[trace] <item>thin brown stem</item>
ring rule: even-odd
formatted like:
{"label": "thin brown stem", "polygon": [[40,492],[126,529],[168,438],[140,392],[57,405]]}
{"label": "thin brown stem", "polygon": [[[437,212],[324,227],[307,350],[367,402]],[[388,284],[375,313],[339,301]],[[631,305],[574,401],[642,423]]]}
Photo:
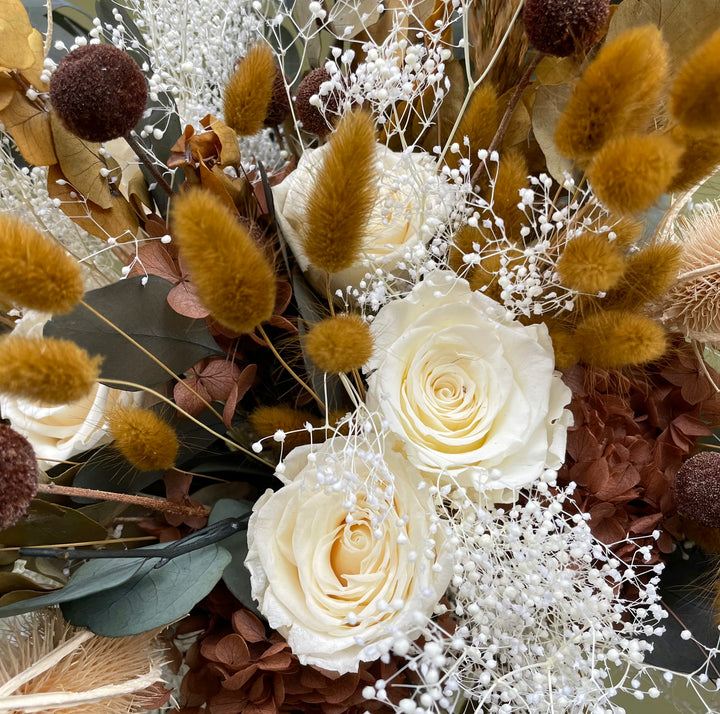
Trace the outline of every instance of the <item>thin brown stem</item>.
{"label": "thin brown stem", "polygon": [[310,386],[304,382],[282,357],[272,343],[264,329],[258,326],[258,330],[270,349],[286,371],[296,380],[298,384],[310,394],[315,400],[323,412],[324,412],[326,408],[324,403]]}
{"label": "thin brown stem", "polygon": [[179,514],[191,517],[205,517],[209,516],[209,510],[204,506],[189,506],[168,501],[164,499],[96,490],[77,487],[63,486],[50,483],[46,484],[38,484],[38,493],[53,495],[63,495],[116,502],[140,506],[152,510]]}
{"label": "thin brown stem", "polygon": [[[488,152],[489,155],[498,150],[501,145],[515,110],[521,99],[523,92],[530,82],[536,68],[543,56],[544,55],[538,52],[531,56],[527,63],[525,70],[515,89],[514,93],[510,99],[506,108],[500,124],[491,142]],[[470,183],[473,185],[478,182],[483,163],[475,170]]]}
{"label": "thin brown stem", "polygon": [[152,158],[136,139],[128,132],[123,138],[134,152],[156,181],[158,185],[170,198],[174,197],[174,191],[158,170]]}

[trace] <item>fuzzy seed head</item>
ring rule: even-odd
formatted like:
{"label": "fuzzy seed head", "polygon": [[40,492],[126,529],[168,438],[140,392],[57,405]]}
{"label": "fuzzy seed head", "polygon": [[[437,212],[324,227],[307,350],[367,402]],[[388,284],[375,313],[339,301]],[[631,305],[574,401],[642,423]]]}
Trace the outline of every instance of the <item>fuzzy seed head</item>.
{"label": "fuzzy seed head", "polygon": [[310,358],[321,370],[334,374],[346,373],[362,367],[372,355],[373,343],[369,326],[359,315],[343,314],[323,320],[312,328],[307,335],[305,347]]}
{"label": "fuzzy seed head", "polygon": [[523,10],[524,27],[529,40],[534,47],[542,52],[561,57],[586,51],[602,37],[609,17],[609,0],[526,0]]}
{"label": "fuzzy seed head", "polygon": [[676,75],[671,91],[670,104],[672,114],[688,131],[700,134],[715,133],[720,132],[720,27],[687,58]]}
{"label": "fuzzy seed head", "polygon": [[678,168],[682,149],[668,137],[660,134],[642,135],[635,134],[610,140],[596,156],[588,170],[588,178],[598,199],[610,210],[621,215],[633,215],[644,211],[651,207],[667,189]]}
{"label": "fuzzy seed head", "polygon": [[682,247],[674,243],[665,242],[650,245],[628,257],[624,275],[618,285],[608,293],[603,302],[603,307],[616,309],[635,310],[647,303],[655,301],[659,298],[674,284],[681,265]]}
{"label": "fuzzy seed head", "polygon": [[691,189],[713,173],[720,164],[720,131],[714,135],[696,136],[678,126],[672,130],[671,137],[682,146],[683,152],[680,158],[678,169],[667,190],[674,193]]}
{"label": "fuzzy seed head", "polygon": [[660,324],[642,315],[626,311],[611,310],[599,313],[584,320],[578,327],[575,333],[575,340],[579,347],[582,361],[592,366],[610,369],[642,364],[656,360],[665,353],[667,345],[664,331]]}
{"label": "fuzzy seed head", "polygon": [[[0,643],[0,686],[29,670],[45,657],[55,656],[57,660],[52,667],[42,668],[13,691],[13,695],[44,695],[48,704],[40,714],[60,712],[71,714],[139,714],[148,710],[149,698],[144,690],[162,679],[160,664],[161,649],[155,639],[155,632],[123,637],[91,637],[78,646],[72,647],[71,640],[83,632],[83,628],[72,627],[65,622],[58,608],[47,608],[4,621],[4,631]],[[110,685],[124,685],[134,680],[135,687],[129,687],[131,693],[125,693],[99,700],[61,707],[57,699],[58,692],[70,697],[75,692],[84,693]],[[57,658],[58,649],[69,649],[65,657]],[[12,711],[23,711],[20,707]]]}
{"label": "fuzzy seed head", "polygon": [[469,106],[463,116],[456,135],[459,144],[464,148],[460,154],[447,154],[447,161],[450,168],[458,168],[462,156],[466,155],[468,150],[463,143],[466,136],[469,143],[469,149],[471,164],[474,168],[477,163],[477,152],[482,149],[488,149],[500,123],[499,100],[494,87],[490,83],[482,84],[473,94]]}
{"label": "fuzzy seed head", "polygon": [[[320,86],[330,80],[330,76],[324,66],[310,71],[300,83],[297,90],[295,100],[295,111],[305,130],[323,138],[330,130],[328,124],[319,108],[310,103],[312,97],[319,94]],[[325,111],[333,113],[338,109],[337,98],[331,94],[321,98],[325,105]]]}
{"label": "fuzzy seed head", "polygon": [[503,220],[505,229],[505,235],[511,240],[519,240],[521,227],[527,220],[525,213],[517,208],[521,190],[529,187],[527,162],[522,153],[515,150],[510,150],[501,155],[497,173],[492,189],[486,188],[483,192],[483,198],[492,204],[495,215]]}
{"label": "fuzzy seed head", "polygon": [[142,117],[146,105],[147,93],[146,81],[141,69],[128,53],[107,44],[89,44],[78,48],[69,53],[61,60],[50,81],[50,100],[56,113],[66,127],[74,134],[84,140],[94,142],[103,142],[123,136],[131,131]]}
{"label": "fuzzy seed head", "polygon": [[132,465],[142,471],[167,470],[173,466],[179,449],[178,440],[174,429],[154,412],[148,409],[118,406],[113,409],[108,418],[109,427],[115,442],[115,446]]}
{"label": "fuzzy seed head", "polygon": [[36,494],[39,475],[38,463],[33,448],[27,439],[7,425],[0,423],[0,532],[15,524],[25,513],[31,501]]}
{"label": "fuzzy seed head", "polygon": [[224,106],[225,121],[239,136],[251,136],[260,131],[263,127],[273,95],[273,89],[276,81],[277,71],[273,54],[269,46],[265,43],[253,45],[229,81],[225,89]]}
{"label": "fuzzy seed head", "polygon": [[555,138],[557,146],[563,155],[585,163],[609,140],[626,134],[646,129],[654,115],[659,101],[664,91],[668,69],[667,47],[658,28],[650,25],[628,30],[604,45],[578,82],[557,124]]}
{"label": "fuzzy seed head", "polygon": [[[318,426],[318,419],[308,411],[295,409],[284,405],[276,406],[260,406],[250,414],[250,424],[258,438],[265,438],[270,437],[280,430],[286,434],[282,449],[286,453],[299,446],[311,443],[313,436],[305,427],[306,422]],[[276,441],[270,441],[271,445],[280,446]]]}
{"label": "fuzzy seed head", "polygon": [[561,370],[568,369],[576,364],[580,358],[580,348],[575,337],[571,332],[555,326],[550,326],[549,333],[552,341],[555,358],[555,364],[556,368]]}
{"label": "fuzzy seed head", "polygon": [[592,233],[585,233],[569,241],[557,265],[557,269],[563,284],[572,289],[583,293],[595,294],[601,291],[606,291],[613,287],[621,278],[625,268],[625,263],[622,253],[604,236]]}
{"label": "fuzzy seed head", "polygon": [[375,132],[371,116],[363,111],[357,110],[345,114],[330,137],[327,149],[308,198],[303,248],[312,265],[329,273],[336,273],[351,267],[360,257],[371,212],[377,198],[377,189],[375,159],[376,155]]}
{"label": "fuzzy seed head", "polygon": [[99,378],[101,357],[90,357],[87,352],[70,340],[47,338],[29,338],[9,335],[0,339],[0,392],[47,406],[58,406],[74,402],[86,396]]}
{"label": "fuzzy seed head", "polygon": [[720,342],[720,246],[720,211],[714,210],[697,211],[689,223],[680,225],[681,241],[681,250],[678,279],[667,292],[663,304],[663,319],[678,329],[686,336],[701,341]]}
{"label": "fuzzy seed head", "polygon": [[50,313],[68,313],[82,297],[84,292],[80,266],[60,245],[45,237],[32,227],[10,214],[2,214],[0,218],[0,297],[14,305]]}
{"label": "fuzzy seed head", "polygon": [[237,220],[219,198],[207,191],[195,189],[176,199],[172,216],[173,233],[181,256],[186,262],[194,285],[202,302],[217,321],[227,328],[242,334],[251,332],[273,314],[276,296],[276,277],[272,266],[245,228]]}
{"label": "fuzzy seed head", "polygon": [[447,258],[449,267],[455,272],[462,276],[468,271],[468,264],[464,262],[463,257],[476,252],[473,246],[477,245],[480,249],[488,243],[488,238],[481,227],[476,227],[466,224],[459,229],[452,239],[448,252]]}
{"label": "fuzzy seed head", "polygon": [[720,528],[720,454],[709,451],[704,451],[685,461],[675,476],[673,488],[677,507],[679,514],[704,527]]}

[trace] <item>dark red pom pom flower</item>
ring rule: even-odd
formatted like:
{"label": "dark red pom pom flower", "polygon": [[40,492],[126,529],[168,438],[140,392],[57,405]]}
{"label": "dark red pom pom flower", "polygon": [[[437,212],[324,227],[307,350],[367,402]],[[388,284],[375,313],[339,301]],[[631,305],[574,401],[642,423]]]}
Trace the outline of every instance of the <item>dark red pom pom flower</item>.
{"label": "dark red pom pom flower", "polygon": [[0,531],[12,526],[24,515],[30,502],[37,492],[37,488],[39,473],[38,463],[33,449],[27,439],[15,431],[10,426],[0,423]]}
{"label": "dark red pom pom flower", "polygon": [[50,98],[55,112],[70,131],[86,141],[99,142],[107,141],[123,136],[133,129],[141,118],[146,107],[147,89],[144,74],[129,54],[110,45],[97,44],[80,47],[64,57],[53,74],[50,83]]}

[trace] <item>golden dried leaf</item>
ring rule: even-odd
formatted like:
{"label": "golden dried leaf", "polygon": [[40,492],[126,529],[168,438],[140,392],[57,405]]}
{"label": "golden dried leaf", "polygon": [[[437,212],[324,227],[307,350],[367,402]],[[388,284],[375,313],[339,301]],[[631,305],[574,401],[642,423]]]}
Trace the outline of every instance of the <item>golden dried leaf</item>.
{"label": "golden dried leaf", "polygon": [[34,28],[28,39],[28,43],[34,56],[34,62],[29,68],[22,70],[22,75],[38,92],[45,92],[49,90],[49,84],[45,82],[41,79],[41,75],[44,70],[44,62],[45,58],[44,49],[44,40],[42,34]]}
{"label": "golden dried leaf", "polygon": [[57,162],[50,124],[49,113],[27,99],[23,93],[16,92],[9,103],[0,112],[0,120],[11,135],[23,157],[28,163],[38,166],[48,166]]}
{"label": "golden dried leaf", "polygon": [[98,152],[100,145],[84,141],[73,134],[65,128],[55,113],[51,111],[50,116],[52,132],[55,143],[55,149],[62,172],[68,181],[74,186],[75,190],[102,209],[109,209],[112,205],[110,187],[106,178],[100,174],[100,170],[107,167]]}
{"label": "golden dried leaf", "polygon": [[532,113],[532,126],[535,137],[546,158],[548,173],[557,181],[562,184],[564,180],[564,172],[572,172],[573,162],[561,155],[555,144],[555,128],[559,118],[566,105],[572,91],[572,86],[568,84],[557,84],[537,87]]}
{"label": "golden dried leaf", "polygon": [[20,0],[0,0],[0,67],[10,69],[28,69],[35,63],[35,56],[29,42],[33,29],[26,10]]}
{"label": "golden dried leaf", "polygon": [[535,73],[536,83],[544,85],[550,85],[570,83],[581,75],[582,66],[575,57],[557,57],[546,55],[538,65]]}
{"label": "golden dried leaf", "polygon": [[199,167],[201,185],[210,191],[225,204],[228,209],[234,214],[239,215],[237,208],[221,179],[201,161]]}
{"label": "golden dried leaf", "polygon": [[612,39],[629,28],[650,24],[657,26],[662,31],[663,39],[667,42],[672,60],[676,64],[703,41],[720,23],[717,0],[643,0],[643,2],[623,2],[617,7],[610,23],[607,39]]}
{"label": "golden dried leaf", "polygon": [[[349,0],[338,0],[330,11],[329,19],[332,24],[333,33],[338,37],[342,37],[348,40],[353,39],[367,27],[372,27],[380,18],[379,3],[375,0],[361,0],[353,2]],[[364,23],[362,17],[365,16]]]}
{"label": "golden dried leaf", "polygon": [[130,203],[118,192],[110,191],[111,203],[109,209],[103,209],[96,205],[83,199],[62,172],[57,163],[49,168],[47,183],[48,193],[51,199],[61,200],[60,209],[80,227],[92,235],[106,241],[110,238],[114,238],[119,242],[126,242],[133,239],[139,229],[139,220]]}
{"label": "golden dried leaf", "polygon": [[220,120],[208,113],[204,118],[200,120],[201,125],[207,129],[212,131],[216,136],[220,147],[219,151],[218,162],[222,167],[229,166],[236,166],[240,164],[241,156],[236,133],[229,127]]}
{"label": "golden dried leaf", "polygon": [[0,73],[0,111],[6,108],[12,100],[14,96],[18,91],[19,88],[16,82],[6,73]]}

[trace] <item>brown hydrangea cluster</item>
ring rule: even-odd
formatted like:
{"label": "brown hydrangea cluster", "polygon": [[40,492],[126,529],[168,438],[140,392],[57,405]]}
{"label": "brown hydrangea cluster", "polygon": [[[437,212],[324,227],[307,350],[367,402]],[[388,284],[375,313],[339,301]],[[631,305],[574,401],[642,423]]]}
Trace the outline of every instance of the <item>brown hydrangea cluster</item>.
{"label": "brown hydrangea cluster", "polygon": [[[612,546],[618,557],[630,563],[638,547],[651,546],[654,563],[672,550],[674,541],[682,537],[682,524],[676,509],[673,487],[675,475],[699,438],[713,434],[710,425],[720,423],[720,399],[701,367],[691,345],[679,341],[674,343],[666,359],[640,373],[624,374],[577,365],[565,373],[565,381],[573,391],[572,409],[575,424],[568,432],[567,459],[558,477],[562,485],[574,481],[578,486],[576,496],[579,506],[592,517],[588,523],[594,535],[603,542]],[[656,542],[651,535],[656,529],[662,534]],[[626,542],[627,535],[634,541]]]}
{"label": "brown hydrangea cluster", "polygon": [[[249,610],[242,607],[231,615],[230,627],[225,619],[217,619],[185,655],[185,662],[190,668],[181,685],[182,707],[179,714],[287,714],[299,712],[306,714],[361,714],[366,711],[379,713],[392,712],[392,708],[378,701],[368,701],[362,695],[363,688],[381,679],[387,680],[397,672],[397,664],[392,659],[388,664],[378,661],[361,665],[359,672],[342,675],[315,667],[301,665],[283,638],[276,631],[267,632],[263,623]],[[401,687],[387,687],[388,695],[396,704],[402,697]],[[404,683],[404,677],[393,681]]]}

